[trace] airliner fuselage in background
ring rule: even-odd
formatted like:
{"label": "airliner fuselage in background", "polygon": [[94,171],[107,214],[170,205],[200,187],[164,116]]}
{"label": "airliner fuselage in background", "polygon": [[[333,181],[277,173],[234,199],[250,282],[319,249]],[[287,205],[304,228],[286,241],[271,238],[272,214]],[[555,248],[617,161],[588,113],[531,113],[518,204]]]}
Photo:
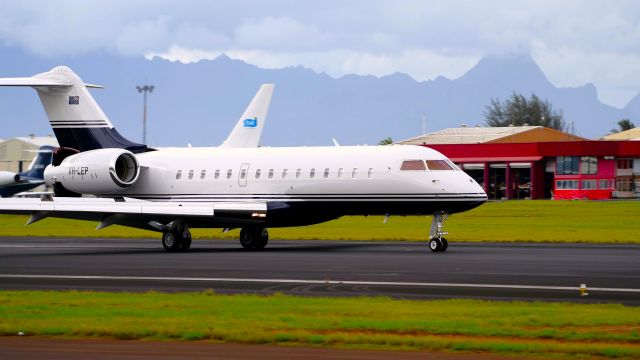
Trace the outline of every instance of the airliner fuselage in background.
{"label": "airliner fuselage in background", "polygon": [[[347,215],[433,215],[429,245],[432,251],[445,251],[448,245],[441,227],[448,215],[477,207],[488,199],[482,188],[441,153],[426,147],[403,145],[376,146],[292,147],[259,147],[251,128],[262,127],[267,112],[263,102],[258,115],[252,116],[249,107],[241,119],[234,130],[243,130],[221,147],[152,149],[128,141],[118,134],[77,75],[64,66],[30,78],[0,79],[0,85],[33,87],[37,90],[62,148],[54,156],[53,164],[45,169],[45,181],[53,186],[58,196],[49,201],[34,199],[1,200],[0,212],[31,214],[30,223],[49,216],[101,221],[98,228],[116,224],[163,232],[163,246],[167,251],[187,250],[191,243],[190,227],[241,228],[240,243],[246,249],[262,249],[268,244],[267,228],[315,224]],[[237,141],[242,136],[249,136],[253,141]],[[92,194],[98,198],[72,197]],[[260,102],[257,95],[252,104]]]}

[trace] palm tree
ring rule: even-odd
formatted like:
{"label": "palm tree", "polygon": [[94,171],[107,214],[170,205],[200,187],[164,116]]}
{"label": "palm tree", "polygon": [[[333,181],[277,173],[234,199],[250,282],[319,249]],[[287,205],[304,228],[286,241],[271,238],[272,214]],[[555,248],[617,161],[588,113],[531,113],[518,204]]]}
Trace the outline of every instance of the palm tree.
{"label": "palm tree", "polygon": [[635,128],[635,124],[631,121],[630,120],[625,118],[617,122],[618,128],[619,129],[613,129],[612,128],[611,133],[616,133],[628,130]]}
{"label": "palm tree", "polygon": [[389,145],[393,144],[393,141],[391,137],[386,137],[388,138],[383,139],[380,141],[379,141],[378,145]]}

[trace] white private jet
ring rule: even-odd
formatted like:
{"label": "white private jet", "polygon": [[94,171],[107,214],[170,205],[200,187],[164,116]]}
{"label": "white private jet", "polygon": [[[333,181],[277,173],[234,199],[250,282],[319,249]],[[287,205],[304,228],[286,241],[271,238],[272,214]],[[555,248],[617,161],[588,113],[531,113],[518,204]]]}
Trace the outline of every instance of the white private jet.
{"label": "white private jet", "polygon": [[[29,86],[36,89],[61,147],[54,152],[53,163],[45,169],[45,181],[54,187],[56,196],[49,200],[33,199],[0,199],[0,213],[31,214],[28,223],[51,217],[99,221],[98,229],[115,224],[163,232],[162,244],[166,251],[186,251],[192,243],[189,228],[241,228],[240,243],[246,249],[263,249],[268,243],[267,228],[316,224],[348,215],[433,215],[429,245],[433,252],[446,251],[448,244],[444,237],[443,224],[448,215],[477,207],[487,200],[485,192],[475,181],[439,152],[425,147],[404,145],[378,146],[292,147],[257,147],[256,137],[249,140],[252,129],[261,131],[266,111],[254,116],[244,116],[221,147],[153,149],[131,142],[120,135],[97,104],[82,81],[71,69],[62,66],[32,77],[0,79],[0,86]],[[273,87],[261,88],[269,95],[253,98],[257,108],[267,109]]]}

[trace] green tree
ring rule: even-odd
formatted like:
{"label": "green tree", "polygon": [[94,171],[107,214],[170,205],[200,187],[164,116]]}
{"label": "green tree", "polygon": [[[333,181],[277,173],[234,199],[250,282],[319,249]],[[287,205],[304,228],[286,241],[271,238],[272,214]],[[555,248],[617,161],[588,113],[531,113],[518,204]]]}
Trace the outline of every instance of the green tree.
{"label": "green tree", "polygon": [[393,144],[393,141],[391,137],[387,137],[378,142],[378,145],[388,145]]}
{"label": "green tree", "polygon": [[485,116],[486,124],[491,127],[516,126],[530,125],[537,126],[543,126],[559,130],[563,130],[564,124],[562,113],[554,110],[551,104],[548,100],[543,100],[533,93],[529,99],[522,95],[514,92],[511,97],[503,101],[492,97],[490,104],[486,106],[483,115]]}
{"label": "green tree", "polygon": [[611,133],[616,133],[632,129],[636,127],[634,123],[628,119],[625,118],[617,122],[618,128],[619,129],[613,129],[612,128]]}

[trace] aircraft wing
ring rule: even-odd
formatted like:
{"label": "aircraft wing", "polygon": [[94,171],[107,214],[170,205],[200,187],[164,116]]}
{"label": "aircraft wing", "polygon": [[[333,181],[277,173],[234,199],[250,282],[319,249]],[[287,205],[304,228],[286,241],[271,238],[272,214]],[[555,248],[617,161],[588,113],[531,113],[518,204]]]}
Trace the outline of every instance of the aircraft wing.
{"label": "aircraft wing", "polygon": [[250,148],[259,146],[274,88],[274,84],[263,84],[260,88],[243,114],[227,138],[220,147],[237,148]]}
{"label": "aircraft wing", "polygon": [[20,198],[12,198],[0,199],[0,213],[32,215],[27,224],[51,217],[99,221],[98,229],[117,224],[151,230],[162,231],[164,226],[175,220],[187,221],[193,227],[199,227],[204,224],[210,227],[234,227],[240,224],[259,224],[265,220],[267,207],[266,202],[203,202],[151,201],[128,198],[86,198],[54,197],[50,199]]}

